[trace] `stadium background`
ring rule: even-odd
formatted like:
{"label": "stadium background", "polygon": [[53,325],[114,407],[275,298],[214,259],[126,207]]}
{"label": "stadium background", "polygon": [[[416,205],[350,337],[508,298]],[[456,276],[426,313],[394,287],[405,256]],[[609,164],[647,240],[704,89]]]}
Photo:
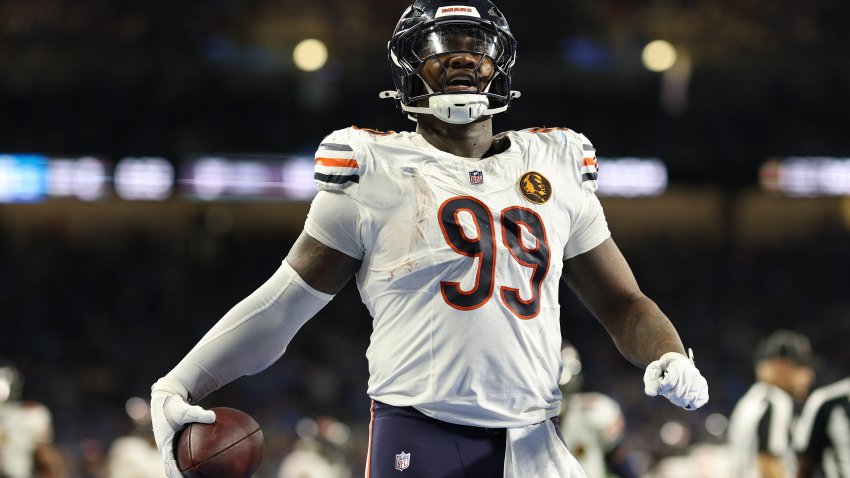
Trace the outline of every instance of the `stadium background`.
{"label": "stadium background", "polygon": [[[501,3],[520,45],[514,86],[525,94],[494,121],[497,130],[566,125],[588,135],[602,157],[656,157],[666,164],[669,180],[664,194],[648,197],[603,197],[611,227],[644,289],[671,317],[710,383],[712,400],[704,410],[690,414],[642,396],[641,371],[624,362],[602,329],[564,289],[562,329],[584,356],[586,387],[616,397],[626,412],[629,442],[650,470],[657,459],[681,453],[692,443],[722,443],[722,420],[752,380],[751,354],[758,338],[779,327],[791,328],[809,335],[819,356],[818,385],[847,372],[850,323],[849,173],[833,175],[838,188],[784,194],[775,179],[780,157],[849,157],[850,59],[849,3],[838,1],[536,1]],[[384,48],[404,4],[383,0],[202,2],[7,0],[0,3],[0,154],[36,153],[61,159],[93,155],[110,167],[124,157],[158,156],[179,168],[199,153],[310,155],[325,133],[350,125],[399,130],[414,127],[390,102],[378,100],[377,91],[392,88]],[[274,271],[300,230],[307,202],[275,199],[200,201],[174,189],[163,201],[129,201],[109,190],[96,201],[50,197],[0,204],[0,353],[14,360],[26,375],[25,397],[45,402],[54,413],[57,442],[83,477],[114,438],[132,430],[124,405],[130,396],[146,397],[149,385],[179,359],[214,321]],[[371,327],[368,315],[351,283],[294,341],[284,358],[262,374],[240,380],[205,400],[205,406],[231,405],[253,413],[265,428],[269,444],[263,476],[272,476],[274,466],[292,445],[299,418],[332,415],[350,426],[353,467],[358,470],[368,419],[365,352]],[[647,72],[640,60],[644,45],[658,38],[670,41],[679,51],[679,64],[666,73]],[[291,51],[304,38],[319,38],[328,46],[328,64],[314,73],[295,68]]]}

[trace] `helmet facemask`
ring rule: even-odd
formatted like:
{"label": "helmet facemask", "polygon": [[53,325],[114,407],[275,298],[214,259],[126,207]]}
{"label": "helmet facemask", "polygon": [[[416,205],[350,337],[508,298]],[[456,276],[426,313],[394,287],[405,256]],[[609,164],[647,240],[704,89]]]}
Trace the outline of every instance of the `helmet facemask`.
{"label": "helmet facemask", "polygon": [[[409,101],[415,103],[434,95],[453,94],[483,94],[501,105],[508,99],[504,96],[505,86],[502,81],[508,74],[498,65],[504,54],[504,49],[497,35],[479,28],[472,28],[463,26],[453,27],[449,25],[444,27],[433,27],[419,36],[411,63],[416,66],[411,77],[418,77],[419,82],[413,81]],[[449,71],[448,64],[458,55],[464,55],[475,63],[470,70],[472,77],[460,79],[455,77],[452,82],[462,81],[463,85],[449,84]],[[442,69],[437,89],[433,89],[423,75],[423,71],[428,64],[437,65]],[[498,84],[496,90],[502,93],[490,93],[491,88]],[[473,91],[459,86],[475,87]]]}
{"label": "helmet facemask", "polygon": [[[410,113],[434,114],[444,121],[461,124],[471,122],[484,115],[491,115],[505,110],[512,98],[519,96],[519,92],[512,92],[510,88],[510,72],[515,60],[515,42],[509,31],[492,22],[477,18],[462,17],[422,20],[413,12],[402,18],[389,45],[389,55],[397,91],[382,93],[381,97],[398,99],[402,109]],[[456,55],[466,55],[476,63],[470,70],[471,76],[463,78],[450,78],[448,65]],[[423,72],[426,68],[432,68],[436,62],[443,70],[437,79],[431,74],[432,85],[428,83]]]}

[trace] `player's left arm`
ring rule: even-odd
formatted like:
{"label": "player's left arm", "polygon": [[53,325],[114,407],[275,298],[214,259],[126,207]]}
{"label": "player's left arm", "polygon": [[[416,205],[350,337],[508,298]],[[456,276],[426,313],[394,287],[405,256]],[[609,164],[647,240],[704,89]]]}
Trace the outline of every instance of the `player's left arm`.
{"label": "player's left arm", "polygon": [[708,401],[707,383],[688,357],[678,333],[672,323],[656,304],[641,291],[631,269],[614,241],[610,237],[592,249],[565,261],[563,277],[565,281],[605,328],[624,357],[636,365],[647,367],[644,379],[646,393],[652,396],[661,394],[678,406],[694,410]]}
{"label": "player's left arm", "polygon": [[642,293],[630,268],[613,239],[609,238],[589,251],[567,260],[564,264],[564,280],[606,329],[623,355],[634,364],[643,367],[667,352],[676,352],[684,355],[685,349],[674,326],[654,302]]}

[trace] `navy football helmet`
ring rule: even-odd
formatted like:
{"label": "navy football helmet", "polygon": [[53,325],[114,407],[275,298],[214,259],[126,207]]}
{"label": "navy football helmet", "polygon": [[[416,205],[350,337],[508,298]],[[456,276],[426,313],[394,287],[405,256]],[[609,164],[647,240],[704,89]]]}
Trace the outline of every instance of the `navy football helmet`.
{"label": "navy football helmet", "polygon": [[[490,115],[505,111],[512,99],[520,96],[520,92],[511,90],[511,71],[516,59],[516,41],[503,14],[488,0],[416,0],[402,15],[388,44],[388,56],[396,90],[382,92],[380,97],[397,99],[400,107],[413,118],[416,113],[432,114],[447,122],[458,124],[469,123],[485,115]],[[464,53],[476,59],[475,78],[467,88],[457,88],[447,84],[447,69],[440,59],[444,55]],[[429,86],[421,75],[424,66],[430,59],[436,59],[443,67],[440,89],[436,90]],[[495,71],[490,81],[482,86],[478,76],[480,67],[485,58],[493,63]],[[418,101],[428,99],[428,107],[417,105]]]}

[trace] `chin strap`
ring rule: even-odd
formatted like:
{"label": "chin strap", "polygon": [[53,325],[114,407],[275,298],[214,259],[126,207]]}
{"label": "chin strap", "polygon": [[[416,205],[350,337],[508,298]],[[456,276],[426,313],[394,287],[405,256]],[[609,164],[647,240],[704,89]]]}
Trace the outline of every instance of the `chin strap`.
{"label": "chin strap", "polygon": [[[468,124],[486,115],[493,115],[507,110],[507,104],[497,108],[488,108],[489,100],[487,96],[482,94],[442,94],[429,97],[429,107],[417,107],[401,104],[401,109],[409,113],[433,115],[445,122],[455,124]],[[379,92],[379,99],[400,99],[400,94],[393,90]],[[522,92],[512,91],[510,95],[511,99],[520,97]],[[416,121],[414,115],[407,115],[411,119]]]}

